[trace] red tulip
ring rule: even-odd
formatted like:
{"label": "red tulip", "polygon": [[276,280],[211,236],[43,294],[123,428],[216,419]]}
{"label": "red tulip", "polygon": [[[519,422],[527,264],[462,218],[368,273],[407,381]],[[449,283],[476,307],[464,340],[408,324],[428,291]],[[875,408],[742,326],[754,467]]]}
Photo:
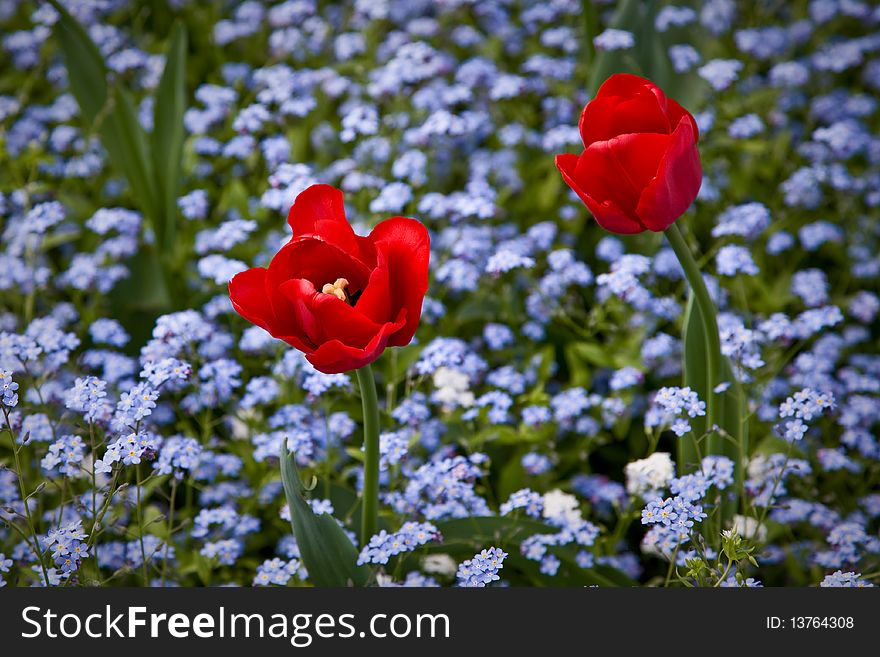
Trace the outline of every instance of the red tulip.
{"label": "red tulip", "polygon": [[634,75],[618,74],[607,79],[581,113],[579,128],[585,149],[581,155],[563,154],[556,156],[556,165],[566,182],[578,195],[602,227],[614,233],[629,234],[649,230],[662,232],[687,210],[699,191],[702,173],[697,147],[698,129],[693,116],[650,81]]}
{"label": "red tulip", "polygon": [[236,275],[228,286],[234,308],[241,316],[303,352],[315,368],[325,373],[338,373],[360,368],[376,360],[387,346],[406,346],[411,340],[417,327],[428,282],[429,238],[426,228],[416,219],[396,217],[380,222],[367,237],[356,236],[345,216],[342,192],[328,185],[312,185],[296,198],[287,218],[294,235],[273,258],[268,268],[253,268]]}

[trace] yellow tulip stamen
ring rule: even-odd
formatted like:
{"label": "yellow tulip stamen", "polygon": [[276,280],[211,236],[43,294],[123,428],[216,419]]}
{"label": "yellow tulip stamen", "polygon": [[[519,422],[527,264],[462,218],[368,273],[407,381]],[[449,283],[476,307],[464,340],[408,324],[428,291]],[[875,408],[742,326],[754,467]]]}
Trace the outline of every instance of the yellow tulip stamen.
{"label": "yellow tulip stamen", "polygon": [[326,294],[330,294],[347,303],[349,302],[349,295],[346,288],[349,286],[349,281],[344,278],[339,278],[333,283],[328,283],[323,286],[322,293]]}

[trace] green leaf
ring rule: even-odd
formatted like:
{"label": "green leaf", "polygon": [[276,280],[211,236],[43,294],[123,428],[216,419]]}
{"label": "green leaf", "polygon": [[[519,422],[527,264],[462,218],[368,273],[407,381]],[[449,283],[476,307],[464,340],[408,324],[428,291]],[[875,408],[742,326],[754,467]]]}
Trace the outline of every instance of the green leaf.
{"label": "green leaf", "polygon": [[[121,88],[112,89],[108,84],[106,65],[99,51],[84,28],[71,16],[57,0],[49,0],[60,16],[53,29],[68,73],[71,90],[80,108],[84,127],[88,132],[96,132],[100,137],[114,171],[125,177],[136,204],[152,227],[158,241],[158,249],[145,258],[131,262],[132,274],[136,278],[137,268],[150,270],[137,294],[123,297],[125,306],[167,308],[172,304],[167,282],[171,279],[163,269],[157,254],[166,252],[165,222],[167,198],[160,199],[157,194],[157,175],[151,160],[147,136],[141,124],[131,96]],[[183,153],[178,146],[176,154],[162,173],[179,179],[179,168]],[[185,46],[185,36],[179,38],[176,33],[172,45],[179,49]],[[177,62],[181,57],[174,57],[174,47],[169,58]],[[171,87],[177,86],[177,82],[165,84]],[[184,130],[180,118],[180,131]]]}
{"label": "green leaf", "polygon": [[606,346],[591,342],[582,342],[572,343],[573,350],[580,359],[597,367],[606,368],[616,368],[622,366],[620,360],[616,354],[608,350]]}
{"label": "green leaf", "polygon": [[393,369],[390,362],[392,358],[386,358],[386,363],[388,372],[386,375],[386,381],[396,385],[404,381],[408,374],[410,369],[418,360],[425,345],[418,344],[415,344],[404,347],[395,348],[396,358]]}
{"label": "green leaf", "polygon": [[304,489],[294,459],[287,449],[286,441],[282,441],[280,464],[283,484],[290,511],[292,528],[311,582],[322,587],[366,586],[371,572],[364,566],[357,566],[358,551],[332,516],[324,513],[317,516],[302,495]]}
{"label": "green leaf", "polygon": [[225,214],[234,209],[239,211],[243,216],[247,216],[248,210],[248,190],[240,178],[233,178],[223,187],[220,198],[217,204],[218,213]]}
{"label": "green leaf", "polygon": [[656,79],[652,74],[654,66],[652,58],[657,49],[654,43],[661,38],[654,28],[655,0],[623,0],[619,5],[610,23],[610,27],[633,33],[636,45],[631,49],[607,51],[598,51],[592,63],[588,85],[588,91],[592,97],[604,81],[612,75],[618,73],[630,73],[649,78],[662,87],[665,80]]}
{"label": "green leaf", "polygon": [[347,446],[344,450],[346,454],[359,463],[363,463],[365,461],[365,457],[363,449],[357,447],[351,446]]}
{"label": "green leaf", "polygon": [[99,132],[103,146],[107,150],[111,164],[117,171],[126,177],[134,197],[144,214],[151,220],[155,220],[155,201],[154,180],[149,162],[146,137],[129,94],[121,90],[111,90],[107,83],[107,69],[99,51],[85,30],[64,8],[57,0],[49,0],[59,14],[54,30],[68,74],[71,90],[80,108],[87,130]]}
{"label": "green leaf", "polygon": [[472,542],[512,542],[518,544],[528,537],[535,534],[554,534],[558,532],[558,528],[530,518],[518,518],[506,516],[474,516],[464,518],[454,519],[435,523],[443,536],[445,542],[456,540],[464,540]]}
{"label": "green leaf", "polygon": [[[683,330],[683,360],[684,384],[695,390],[703,401],[707,401],[705,394],[708,387],[706,364],[706,344],[703,326],[693,294],[689,294],[684,317]],[[678,448],[677,453],[678,467],[679,473],[685,473],[698,462],[697,448],[690,434],[677,441]],[[702,436],[706,429],[705,417],[697,417],[688,420],[693,429],[692,435],[696,437]]]}
{"label": "green leaf", "polygon": [[[443,542],[433,550],[458,554],[464,558],[473,553],[475,543],[487,546],[491,544],[507,549],[510,553],[510,563],[536,578],[540,577],[538,563],[519,557],[519,547],[526,538],[535,534],[556,534],[559,528],[528,518],[501,516],[486,516],[456,519],[434,523],[443,537]],[[550,549],[559,558],[566,572],[564,581],[574,584],[608,586],[636,586],[635,582],[617,569],[600,564],[588,569],[580,568],[576,563],[573,550],[563,546]],[[564,580],[560,571],[560,581]]]}
{"label": "green leaf", "polygon": [[540,355],[540,363],[538,370],[536,389],[543,391],[545,385],[550,379],[553,373],[556,355],[554,346],[549,344],[540,348],[537,353]]}
{"label": "green leaf", "polygon": [[164,239],[161,244],[169,251],[175,243],[178,212],[177,201],[182,174],[183,146],[185,134],[183,120],[186,104],[185,72],[187,45],[187,33],[183,24],[179,22],[174,25],[166,57],[165,67],[156,93],[154,111],[154,125],[151,137],[153,168],[156,185],[158,218],[157,223],[162,223],[161,233]]}
{"label": "green leaf", "polygon": [[115,167],[124,174],[135,197],[144,213],[151,221],[157,237],[162,233],[157,223],[157,211],[155,187],[150,162],[147,138],[139,119],[130,95],[124,89],[117,89],[111,92],[112,109],[101,129],[102,143],[107,150]]}
{"label": "green leaf", "polygon": [[114,303],[124,303],[126,307],[132,310],[153,311],[158,312],[168,307],[171,302],[163,279],[163,275],[158,256],[154,248],[143,247],[131,258],[127,262],[130,275],[118,283],[113,289],[112,296]]}
{"label": "green leaf", "polygon": [[541,182],[537,184],[534,193],[534,198],[537,208],[546,211],[550,211],[559,200],[566,190],[562,177],[558,175],[555,168],[547,166],[548,174],[543,176]]}
{"label": "green leaf", "polygon": [[59,43],[68,74],[70,88],[88,124],[92,125],[107,101],[108,91],[106,80],[107,74],[105,63],[98,49],[92,41],[83,27],[55,0],[48,0],[60,15],[54,29],[55,38]]}
{"label": "green leaf", "polygon": [[670,33],[660,33],[654,28],[658,5],[657,0],[622,0],[610,23],[610,27],[627,31],[634,35],[635,43],[633,49],[597,52],[591,65],[588,90],[593,97],[599,87],[610,76],[617,73],[632,73],[649,79],[658,85],[670,96],[687,106],[697,101],[707,91],[707,85],[693,73],[678,75],[674,73],[668,54],[668,47],[677,42]]}
{"label": "green leaf", "polygon": [[540,437],[536,437],[534,432],[527,432],[521,433],[512,427],[499,425],[487,427],[465,438],[466,443],[470,446],[477,449],[481,449],[485,447],[486,443],[495,443],[501,445],[516,445],[540,440]]}
{"label": "green leaf", "polygon": [[635,365],[639,364],[625,354],[623,349],[611,349],[607,346],[585,341],[567,343],[564,348],[565,359],[570,371],[572,385],[590,387],[591,373],[594,369],[601,368],[619,369],[627,365]]}
{"label": "green leaf", "polygon": [[[741,423],[744,413],[743,395],[741,387],[735,376],[729,359],[722,355],[719,380],[730,384],[727,390],[715,396],[718,404],[716,424],[728,434],[729,438],[715,434],[701,445],[701,454],[720,454],[730,457],[737,465],[736,470],[738,482],[743,475],[744,459],[748,452],[748,426]],[[702,401],[708,400],[710,393],[706,368],[706,339],[699,307],[694,301],[694,296],[690,293],[685,313],[683,337],[683,357],[684,383],[696,391]],[[693,441],[686,437],[679,440],[678,462],[680,471],[684,472],[689,465],[696,464],[698,460]],[[703,436],[707,429],[705,416],[689,419],[694,436]]]}

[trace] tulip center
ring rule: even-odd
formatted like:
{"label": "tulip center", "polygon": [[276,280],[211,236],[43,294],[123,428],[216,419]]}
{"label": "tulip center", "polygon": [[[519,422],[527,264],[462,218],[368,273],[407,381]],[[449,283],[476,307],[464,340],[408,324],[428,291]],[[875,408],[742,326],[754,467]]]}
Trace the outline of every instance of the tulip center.
{"label": "tulip center", "polygon": [[335,282],[324,284],[321,291],[325,294],[329,294],[334,296],[348,304],[354,306],[361,293],[350,294],[349,289],[349,281],[344,278],[337,278]]}

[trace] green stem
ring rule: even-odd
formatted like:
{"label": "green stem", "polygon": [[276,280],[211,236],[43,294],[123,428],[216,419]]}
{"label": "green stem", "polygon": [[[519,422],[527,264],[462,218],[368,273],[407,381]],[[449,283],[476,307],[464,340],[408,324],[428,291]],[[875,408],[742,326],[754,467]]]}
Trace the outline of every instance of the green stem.
{"label": "green stem", "polygon": [[[15,473],[19,485],[19,489],[25,513],[25,517],[33,540],[33,549],[40,565],[46,587],[50,586],[48,573],[39,539],[29,506],[29,496],[26,491],[21,461],[19,457],[19,452],[14,433],[9,417],[9,413],[4,406],[3,413],[10,438],[14,461],[16,470]],[[12,525],[13,520],[11,518],[8,524]]]}
{"label": "green stem", "polygon": [[100,571],[97,561],[97,539],[98,535],[101,531],[101,522],[109,509],[114,495],[118,490],[116,486],[122,467],[118,467],[115,471],[105,499],[92,526],[92,531],[87,540],[87,546],[95,560],[97,570]]}
{"label": "green stem", "polygon": [[168,528],[163,557],[163,562],[161,574],[161,587],[165,589],[168,563],[169,559],[169,547],[171,542],[174,529],[173,525],[175,510],[175,502],[177,490],[177,480],[172,474],[171,483],[171,489],[169,501]]}
{"label": "green stem", "polygon": [[716,394],[714,390],[718,383],[718,375],[721,364],[721,348],[716,316],[716,310],[697,264],[677,225],[674,223],[664,232],[683,270],[694,295],[694,300],[699,310],[705,335],[707,360],[706,365],[708,383],[706,405],[706,421],[707,431],[711,433],[716,422]]}
{"label": "green stem", "polygon": [[397,374],[398,358],[398,350],[392,348],[390,358],[391,362],[390,369],[390,375],[389,379],[386,383],[386,411],[389,415],[393,412],[396,401]]}
{"label": "green stem", "polygon": [[[89,428],[91,452],[91,508],[92,515],[91,534],[95,533],[97,526],[97,486],[95,466],[94,462],[97,458],[97,454],[95,441],[94,424],[90,419],[89,424]],[[94,563],[96,571],[96,582],[100,582],[101,578],[98,553],[98,545],[96,541],[94,551]]]}
{"label": "green stem", "polygon": [[364,436],[364,458],[363,498],[361,532],[361,544],[366,545],[370,538],[377,532],[378,524],[379,462],[379,419],[378,404],[375,381],[370,364],[356,370],[362,399]]}
{"label": "green stem", "polygon": [[680,549],[681,544],[681,540],[680,538],[677,544],[671,557],[668,569],[664,583],[664,589],[670,586],[672,575],[674,571],[678,554]]}
{"label": "green stem", "polygon": [[728,559],[727,567],[721,575],[717,582],[714,585],[714,587],[720,587],[723,582],[726,581],[728,575],[733,565],[733,560]]}
{"label": "green stem", "polygon": [[788,449],[779,474],[774,481],[766,506],[763,506],[755,531],[754,536],[758,540],[764,522],[769,511],[773,505],[772,503],[779,485],[786,476],[786,469],[792,455],[794,447],[794,441],[789,441]]}
{"label": "green stem", "polygon": [[592,65],[596,54],[593,39],[599,34],[599,19],[597,10],[593,0],[582,0],[581,5],[581,10],[585,33],[585,37],[583,42],[586,58],[589,64]]}
{"label": "green stem", "polygon": [[144,529],[141,490],[142,483],[140,479],[141,469],[140,463],[135,470],[136,484],[136,499],[137,519],[139,530],[139,535],[138,537],[142,561],[142,574],[144,587],[149,587],[149,581],[147,563],[144,539]]}

